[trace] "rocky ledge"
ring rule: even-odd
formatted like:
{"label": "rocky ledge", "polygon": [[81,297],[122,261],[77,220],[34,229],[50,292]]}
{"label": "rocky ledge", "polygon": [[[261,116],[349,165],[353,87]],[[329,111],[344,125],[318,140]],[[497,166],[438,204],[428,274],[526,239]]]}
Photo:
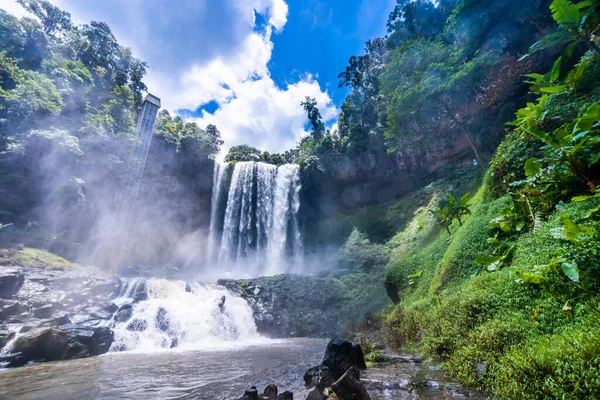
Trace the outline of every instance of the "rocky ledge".
{"label": "rocky ledge", "polygon": [[330,278],[293,275],[278,275],[278,276],[239,280],[220,279],[218,284],[239,295],[247,301],[253,310],[258,332],[262,334],[273,338],[296,337],[332,337],[342,333],[345,321],[339,311],[341,304],[344,300],[344,295]]}
{"label": "rocky ledge", "polygon": [[33,361],[51,361],[80,358],[106,353],[113,342],[113,331],[106,325],[118,308],[111,300],[119,293],[120,281],[97,271],[73,266],[48,266],[41,259],[38,265],[32,265],[30,258],[26,266],[22,265],[19,252],[15,250],[0,250],[0,368],[21,366]]}

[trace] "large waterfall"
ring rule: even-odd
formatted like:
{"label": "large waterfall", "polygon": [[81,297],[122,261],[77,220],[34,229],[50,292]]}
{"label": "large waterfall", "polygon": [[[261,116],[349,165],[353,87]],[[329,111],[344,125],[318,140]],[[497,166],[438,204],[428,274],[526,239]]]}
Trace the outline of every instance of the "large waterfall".
{"label": "large waterfall", "polygon": [[288,272],[298,272],[302,262],[303,242],[298,219],[300,183],[299,166],[292,164],[277,166],[256,162],[238,162],[233,167],[226,163],[216,164],[214,173],[208,262],[212,265],[217,264],[227,275],[238,276],[272,275]]}
{"label": "large waterfall", "polygon": [[124,281],[119,298],[114,301],[122,307],[116,315],[114,328],[115,338],[111,351],[138,350],[152,350],[175,347],[186,349],[194,349],[225,345],[232,342],[245,342],[259,339],[251,308],[245,300],[216,285],[207,285],[160,279],[135,278]]}

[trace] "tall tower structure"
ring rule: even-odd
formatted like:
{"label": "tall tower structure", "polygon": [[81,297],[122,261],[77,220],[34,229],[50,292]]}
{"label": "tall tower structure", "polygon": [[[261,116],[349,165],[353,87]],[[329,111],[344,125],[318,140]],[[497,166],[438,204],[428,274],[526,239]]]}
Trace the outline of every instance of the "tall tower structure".
{"label": "tall tower structure", "polygon": [[138,141],[133,150],[128,163],[128,176],[132,179],[129,184],[125,189],[125,194],[122,198],[119,206],[120,210],[120,218],[124,218],[125,228],[125,236],[127,236],[131,222],[133,217],[148,154],[153,135],[154,128],[158,112],[161,106],[161,99],[149,93],[145,97],[139,110],[136,136]]}

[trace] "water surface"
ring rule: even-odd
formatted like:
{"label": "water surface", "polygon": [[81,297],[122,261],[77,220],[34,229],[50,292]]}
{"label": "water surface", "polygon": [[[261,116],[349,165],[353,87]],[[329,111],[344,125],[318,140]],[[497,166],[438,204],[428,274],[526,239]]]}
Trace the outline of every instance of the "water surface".
{"label": "water surface", "polygon": [[245,389],[253,385],[262,390],[267,384],[274,383],[282,390],[292,390],[297,399],[304,399],[306,391],[303,386],[303,375],[306,370],[322,361],[327,341],[318,339],[286,339],[257,343],[193,351],[168,350],[153,352],[132,352],[110,353],[102,356],[78,360],[35,364],[22,368],[0,371],[0,398],[5,399],[205,399],[239,399],[243,394]]}

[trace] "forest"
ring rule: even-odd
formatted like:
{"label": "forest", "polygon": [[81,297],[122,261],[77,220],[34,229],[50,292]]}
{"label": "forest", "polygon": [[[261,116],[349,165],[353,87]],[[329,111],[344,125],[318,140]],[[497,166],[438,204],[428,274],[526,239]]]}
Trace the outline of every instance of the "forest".
{"label": "forest", "polygon": [[[435,360],[459,383],[500,399],[579,399],[600,397],[600,191],[600,2],[596,0],[437,0],[397,0],[387,22],[387,35],[366,41],[363,53],[352,56],[337,79],[347,93],[335,126],[327,127],[316,100],[308,95],[302,103],[309,133],[287,152],[272,153],[246,145],[232,146],[223,159],[230,166],[249,161],[275,165],[296,164],[300,170],[299,216],[304,237],[304,258],[321,266],[318,274],[340,298],[336,313],[344,323],[372,320],[388,346]],[[70,260],[114,271],[115,250],[103,240],[114,229],[110,219],[122,192],[132,181],[129,162],[146,164],[124,264],[133,271],[192,270],[202,256],[193,243],[204,238],[211,222],[212,174],[224,141],[217,125],[201,127],[163,109],[158,115],[147,160],[129,159],[139,140],[135,135],[137,111],[149,89],[144,83],[148,65],[119,43],[106,23],[74,24],[69,14],[45,0],[18,0],[31,14],[20,19],[0,9],[0,237],[2,244],[26,242],[28,247],[43,247]]]}

